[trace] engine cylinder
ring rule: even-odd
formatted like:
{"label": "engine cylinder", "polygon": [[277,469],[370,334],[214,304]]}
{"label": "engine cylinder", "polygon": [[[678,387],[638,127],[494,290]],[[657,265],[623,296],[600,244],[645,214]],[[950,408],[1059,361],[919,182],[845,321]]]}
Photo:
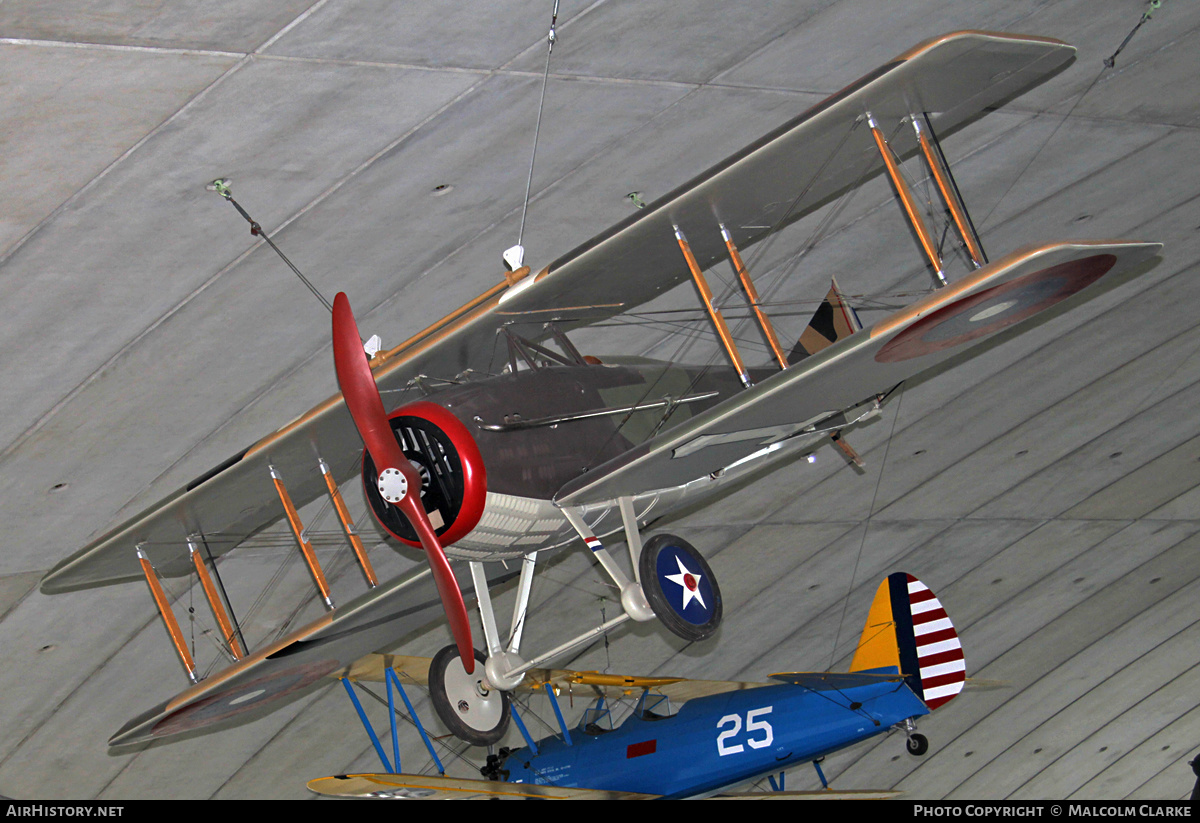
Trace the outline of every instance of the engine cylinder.
{"label": "engine cylinder", "polygon": [[[401,449],[421,475],[421,502],[443,546],[451,544],[464,537],[478,524],[486,502],[486,471],[478,446],[464,424],[445,408],[429,401],[420,401],[397,408],[387,417]],[[390,535],[409,545],[420,546],[415,530],[398,508],[383,499],[377,487],[378,473],[370,454],[364,451],[362,472],[366,497],[376,519]]]}

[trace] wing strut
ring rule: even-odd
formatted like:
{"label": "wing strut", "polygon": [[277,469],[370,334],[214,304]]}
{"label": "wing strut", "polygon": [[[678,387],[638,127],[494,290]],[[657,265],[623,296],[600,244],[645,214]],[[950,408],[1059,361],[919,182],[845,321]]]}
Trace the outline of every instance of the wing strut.
{"label": "wing strut", "polygon": [[917,208],[914,196],[902,176],[892,151],[873,116],[868,112],[867,121],[885,166],[886,171],[898,195],[905,213],[935,273],[935,286],[940,288],[948,284],[944,275],[944,268],[933,236]]}
{"label": "wing strut", "polygon": [[169,635],[186,670],[190,681],[194,684],[198,682],[195,664],[186,646],[181,630],[159,581],[153,565],[144,551],[140,543],[136,548],[138,559],[154,599]]}
{"label": "wing strut", "polygon": [[270,473],[283,506],[288,520],[310,572],[327,608],[331,610],[335,607],[328,584],[311,545],[305,534],[297,512],[284,484],[281,476],[274,466],[269,466]]}
{"label": "wing strut", "polygon": [[216,590],[201,553],[197,549],[195,542],[190,536],[187,541],[189,552],[212,612],[218,623],[224,635],[226,643],[235,660],[239,660],[244,657],[246,653],[238,639],[227,611],[221,603]]}
{"label": "wing strut", "polygon": [[378,587],[378,579],[367,555],[361,539],[356,531],[343,498],[328,465],[324,460],[320,458],[319,465],[326,484],[329,495],[343,527],[344,531],[371,589]]}
{"label": "wing strut", "polygon": [[[988,262],[973,224],[966,209],[950,169],[946,162],[927,117],[912,115],[911,120],[918,142],[940,194],[966,247],[976,269],[980,268]],[[924,118],[925,126],[921,125]]]}
{"label": "wing strut", "polygon": [[719,309],[713,304],[713,295],[684,235],[678,226],[674,226],[675,235],[699,292],[705,308],[716,329],[718,336],[739,376],[744,386],[749,388],[752,384],[746,368],[728,327]]}
{"label": "wing strut", "polygon": [[785,370],[788,366],[787,358],[783,352],[772,324],[761,307],[760,298],[750,278],[749,273],[744,264],[739,251],[725,225],[721,222],[720,229],[723,237],[734,269],[742,285],[761,330],[781,368]]}

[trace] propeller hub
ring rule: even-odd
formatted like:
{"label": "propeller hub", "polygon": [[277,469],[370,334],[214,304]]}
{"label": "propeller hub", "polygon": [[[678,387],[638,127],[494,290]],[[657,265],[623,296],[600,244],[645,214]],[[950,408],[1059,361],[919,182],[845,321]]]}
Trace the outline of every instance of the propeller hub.
{"label": "propeller hub", "polygon": [[379,474],[377,483],[380,494],[388,503],[397,504],[406,496],[408,489],[408,480],[400,470],[395,468],[386,468]]}

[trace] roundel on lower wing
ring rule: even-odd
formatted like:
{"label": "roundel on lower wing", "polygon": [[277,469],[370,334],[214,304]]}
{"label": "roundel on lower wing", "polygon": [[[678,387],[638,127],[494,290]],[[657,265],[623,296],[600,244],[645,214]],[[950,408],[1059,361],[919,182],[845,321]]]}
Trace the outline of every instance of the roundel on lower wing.
{"label": "roundel on lower wing", "polygon": [[956,347],[975,339],[994,333],[1030,317],[1068,298],[1100,278],[1112,268],[1118,258],[1111,254],[1098,254],[1086,258],[1070,261],[1030,273],[972,295],[933,312],[915,322],[882,347],[875,357],[875,361],[886,363],[899,362]]}
{"label": "roundel on lower wing", "polygon": [[712,587],[712,581],[688,555],[676,546],[666,546],[660,550],[656,558],[656,570],[659,586],[671,609],[685,621],[698,626],[706,624],[712,619],[717,600]]}
{"label": "roundel on lower wing", "polygon": [[330,659],[301,664],[230,688],[200,700],[172,713],[157,723],[151,732],[151,737],[168,736],[211,725],[243,713],[260,708],[262,704],[276,700],[317,682],[341,666],[337,660]]}

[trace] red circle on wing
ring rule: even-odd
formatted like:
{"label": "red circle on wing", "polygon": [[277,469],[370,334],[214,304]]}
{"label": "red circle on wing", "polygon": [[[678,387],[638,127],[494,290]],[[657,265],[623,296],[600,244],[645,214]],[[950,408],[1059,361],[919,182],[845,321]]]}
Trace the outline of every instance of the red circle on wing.
{"label": "red circle on wing", "polygon": [[[975,339],[991,334],[1030,317],[1066,299],[1097,280],[1111,269],[1117,258],[1111,254],[1097,254],[1089,257],[1070,261],[1027,274],[975,294],[937,310],[918,320],[883,346],[875,356],[877,362],[890,363],[899,362],[956,347]],[[963,315],[985,313],[991,306],[998,309],[994,320],[967,327],[962,319]],[[1006,301],[1014,301],[1012,306],[1004,305]],[[964,327],[960,333],[956,326]]]}
{"label": "red circle on wing", "polygon": [[225,689],[172,712],[157,722],[150,732],[150,737],[165,737],[212,725],[249,711],[260,709],[262,705],[282,698],[319,681],[341,666],[337,660],[328,659],[315,661],[283,669]]}

